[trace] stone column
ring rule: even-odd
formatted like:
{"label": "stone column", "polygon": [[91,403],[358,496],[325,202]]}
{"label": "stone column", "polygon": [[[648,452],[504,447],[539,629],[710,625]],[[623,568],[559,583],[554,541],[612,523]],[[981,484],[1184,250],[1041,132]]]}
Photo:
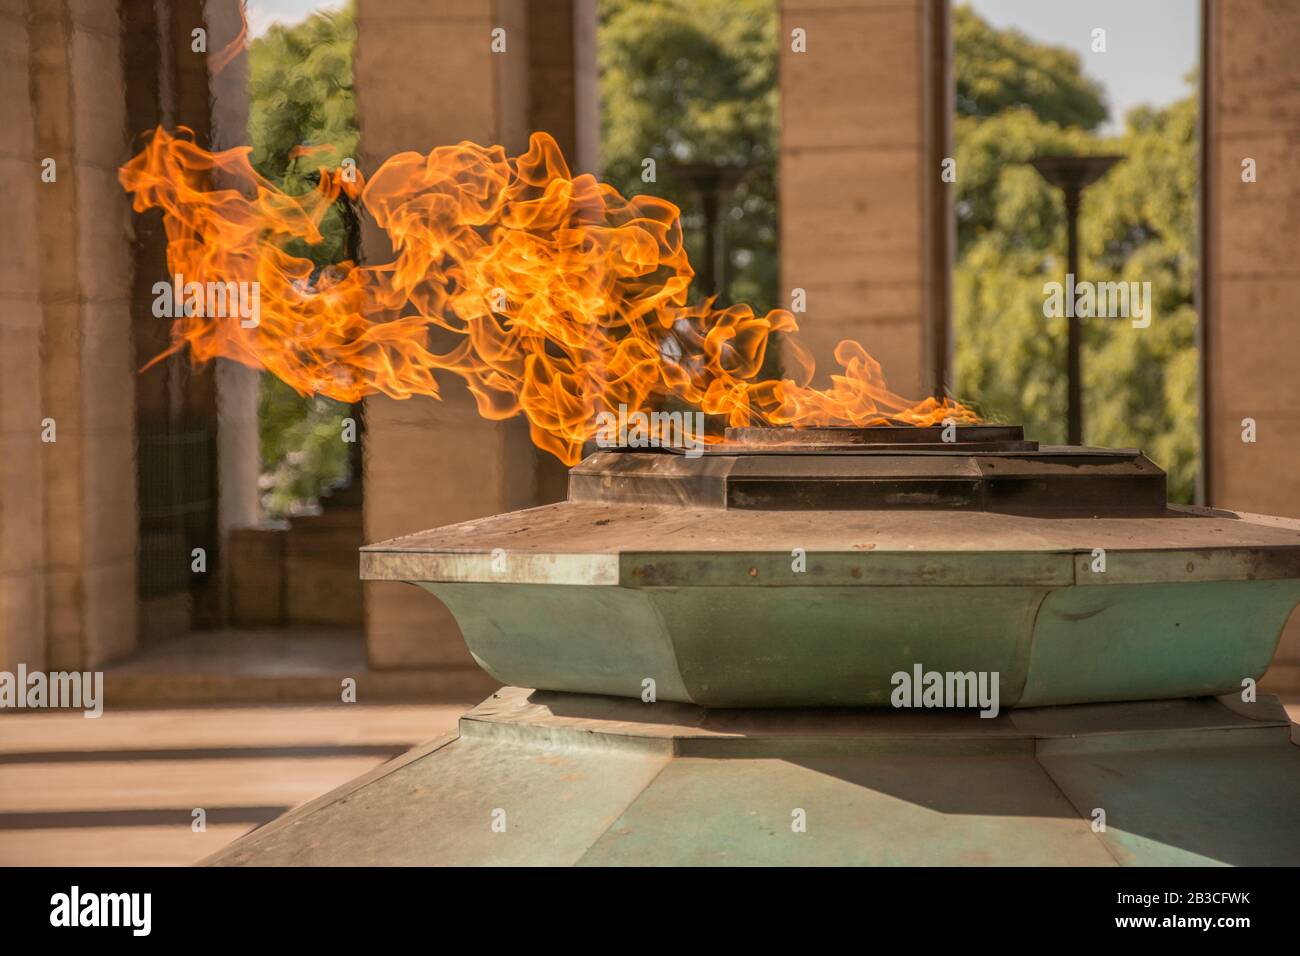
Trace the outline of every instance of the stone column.
{"label": "stone column", "polygon": [[[1300,6],[1263,0],[1230,0],[1203,5],[1204,52],[1203,233],[1202,364],[1205,498],[1213,506],[1300,518],[1300,418],[1300,376],[1296,369],[1300,338],[1295,306],[1300,297],[1300,186],[1294,153],[1300,144],[1300,61],[1293,50],[1300,31]],[[1276,660],[1300,684],[1300,620],[1293,618]],[[1255,442],[1242,441],[1246,418],[1253,421]]]}
{"label": "stone column", "polygon": [[795,317],[818,364],[817,383],[827,384],[835,345],[844,338],[856,338],[881,362],[892,391],[917,399],[943,385],[948,370],[949,198],[939,178],[952,99],[946,70],[947,4],[941,0],[781,0],[779,33],[781,106],[780,191],[781,305],[789,307],[794,288],[806,290],[807,312]]}
{"label": "stone column", "polygon": [[[222,359],[196,368],[188,354],[180,352],[133,376],[141,472],[139,633],[144,643],[171,638],[197,627],[213,627],[225,621],[224,583],[230,578],[225,550],[231,528],[256,523],[259,516],[258,373]],[[247,142],[247,55],[232,44],[242,29],[239,0],[120,0],[125,80],[126,125],[133,152],[154,127],[188,127],[202,146],[219,150]],[[163,219],[158,211],[133,216],[135,279],[131,290],[134,352],[140,367],[170,346],[170,320],[153,316],[154,284],[168,277]],[[191,572],[190,556],[195,546],[207,551],[205,572]],[[202,49],[196,49],[195,30],[205,31]]]}
{"label": "stone column", "polygon": [[[172,473],[163,441],[184,407],[180,388],[186,373],[187,355],[173,355],[134,376],[138,467],[144,477],[138,494],[140,555],[138,631],[142,645],[190,631],[194,605],[189,589],[174,585],[165,590],[152,582],[155,555],[186,554],[182,518],[178,515],[159,516],[155,510],[159,491]],[[144,135],[159,125],[169,129],[177,126],[175,61],[186,54],[173,46],[172,19],[188,20],[188,10],[149,0],[120,0],[125,87],[126,127],[133,151],[143,145]],[[132,215],[134,277],[132,287],[132,338],[137,367],[142,367],[170,345],[170,320],[153,316],[154,284],[167,277],[166,240],[161,214]]]}
{"label": "stone column", "polygon": [[[529,91],[528,121],[530,130],[545,131],[554,137],[574,173],[599,174],[599,94],[596,55],[596,0],[562,0],[558,2],[529,4],[528,11],[529,68],[527,80]],[[535,504],[562,501],[567,493],[567,468],[547,452],[534,450]]]}
{"label": "stone column", "polygon": [[29,82],[28,25],[24,0],[5,0],[0,5],[0,85],[7,93],[0,101],[0,129],[0,203],[6,211],[8,238],[0,264],[0,670],[14,672],[20,662],[32,669],[46,669],[45,634],[45,566],[43,470],[48,446],[41,443],[42,419],[46,417],[41,386],[40,334],[41,330],[40,277],[41,256],[37,221],[42,157],[36,152]]}
{"label": "stone column", "polygon": [[[236,576],[251,569],[234,566],[241,558],[232,546],[232,534],[238,529],[254,529],[261,521],[259,479],[261,471],[259,415],[260,372],[237,362],[218,358],[214,364],[216,418],[217,539],[220,557],[209,570],[217,575],[220,597],[219,620],[228,624],[234,617]],[[249,143],[248,121],[249,105],[247,40],[240,35],[244,25],[240,0],[206,0],[202,8],[208,31],[208,84],[211,92],[210,135],[213,149],[226,149]],[[271,574],[253,586],[278,600],[283,590],[277,575]],[[266,574],[261,567],[253,573]]]}
{"label": "stone column", "polygon": [[[261,516],[258,482],[261,473],[258,409],[260,372],[241,364],[220,358],[216,363],[215,378],[217,416],[218,515],[221,546],[224,552],[231,528],[257,525]],[[242,29],[241,0],[206,0],[203,9],[209,35],[208,60],[211,101],[211,141],[214,149],[227,149],[249,143],[248,55],[239,36]],[[232,43],[241,43],[236,52],[225,53]]]}
{"label": "stone column", "polygon": [[[528,5],[520,0],[358,0],[355,73],[363,169],[372,172],[386,157],[403,150],[429,151],[433,147],[466,139],[519,151],[527,144],[530,54]],[[526,506],[534,502],[536,458],[521,419],[503,423],[481,420],[461,383],[451,378],[444,383],[442,401],[419,397],[400,402],[381,397],[366,400],[364,504],[367,542]],[[398,583],[366,584],[367,643],[373,666],[441,666],[462,671],[474,666],[451,615],[428,594]],[[380,232],[367,222],[363,238],[365,258],[383,262],[390,253]],[[492,53],[492,30],[505,29],[506,52]]]}
{"label": "stone column", "polygon": [[[1294,153],[1300,138],[1300,61],[1294,56],[1294,39],[1300,35],[1300,7],[1257,0],[1233,0],[1224,4],[1207,4],[1206,34],[1209,39],[1205,111],[1206,225],[1203,253],[1207,292],[1204,326],[1206,464],[1209,502],[1228,508],[1300,517],[1300,474],[1296,470],[1300,433],[1300,378],[1294,365],[1300,350],[1300,325],[1296,320],[1296,302],[1300,300],[1300,189]],[[1256,421],[1256,442],[1242,441],[1243,420]]]}
{"label": "stone column", "polygon": [[131,267],[126,197],[117,180],[117,168],[127,158],[119,23],[117,5],[31,0],[28,4],[35,156],[55,160],[55,182],[37,182],[39,275],[42,310],[41,414],[54,420],[57,440],[41,446],[44,486],[48,668],[91,669],[134,648],[136,641],[136,503],[134,374],[129,303]]}

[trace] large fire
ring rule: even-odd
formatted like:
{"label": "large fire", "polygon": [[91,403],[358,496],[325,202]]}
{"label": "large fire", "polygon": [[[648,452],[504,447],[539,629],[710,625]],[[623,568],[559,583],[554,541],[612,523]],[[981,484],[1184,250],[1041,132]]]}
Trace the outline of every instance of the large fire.
{"label": "large fire", "polygon": [[[672,398],[735,425],[857,425],[977,421],[971,410],[950,400],[910,402],[888,391],[880,365],[858,342],[843,341],[834,353],[842,369],[826,390],[810,387],[814,363],[797,341],[794,316],[780,309],[761,316],[745,305],[686,304],[693,272],[685,253],[678,207],[647,195],[628,199],[590,175],[572,176],[553,138],[535,133],[525,154],[509,158],[504,149],[465,143],[393,156],[366,182],[354,168],[322,169],[318,188],[305,195],[289,196],[252,170],[249,146],[213,153],[196,146],[187,130],[174,136],[160,128],[118,175],[140,212],[158,206],[164,213],[170,273],[201,285],[257,283],[260,316],[255,323],[216,318],[201,309],[175,318],[169,354],[188,346],[196,364],[220,356],[270,371],[297,390],[351,402],[370,394],[439,396],[438,371],[460,377],[488,419],[526,415],[534,443],[568,463],[577,462],[601,412],[649,410]],[[369,266],[346,262],[318,273],[311,261],[285,251],[289,240],[321,241],[321,219],[342,194],[360,203],[392,242],[393,259]],[[758,378],[773,333],[782,333],[790,379]]]}

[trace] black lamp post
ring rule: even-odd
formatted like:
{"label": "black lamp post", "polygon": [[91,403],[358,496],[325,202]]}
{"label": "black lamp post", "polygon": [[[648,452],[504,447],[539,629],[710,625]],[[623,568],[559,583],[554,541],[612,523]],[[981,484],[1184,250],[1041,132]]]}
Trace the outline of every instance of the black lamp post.
{"label": "black lamp post", "polygon": [[[1067,272],[1078,283],[1078,245],[1077,238],[1078,214],[1082,192],[1124,157],[1115,155],[1057,155],[1037,158],[1030,163],[1047,182],[1063,191],[1067,217]],[[1071,307],[1067,312],[1067,441],[1073,445],[1082,444],[1083,431],[1081,369],[1081,338],[1079,318]]]}
{"label": "black lamp post", "polygon": [[692,189],[699,197],[704,220],[705,245],[703,259],[697,279],[699,286],[705,295],[716,295],[725,303],[729,280],[724,260],[719,277],[718,255],[721,244],[720,229],[720,208],[723,197],[734,188],[744,174],[746,168],[738,164],[691,163],[671,165],[672,172]]}

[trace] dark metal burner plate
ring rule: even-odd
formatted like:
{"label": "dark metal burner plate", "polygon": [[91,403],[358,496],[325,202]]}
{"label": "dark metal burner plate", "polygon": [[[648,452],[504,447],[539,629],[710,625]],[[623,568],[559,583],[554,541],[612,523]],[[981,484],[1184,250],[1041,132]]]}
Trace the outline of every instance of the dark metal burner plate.
{"label": "dark metal burner plate", "polygon": [[725,443],[712,445],[704,455],[626,450],[596,452],[570,470],[569,501],[775,511],[919,509],[924,510],[974,510],[1042,515],[1061,514],[1097,516],[1153,515],[1166,513],[1166,474],[1138,451],[1059,446],[1041,447],[1024,439],[1020,426],[986,425],[958,426],[955,443],[941,441],[942,427],[898,426],[858,428],[728,428]]}
{"label": "dark metal burner plate", "polygon": [[[804,454],[843,451],[988,451],[993,452],[1036,451],[1039,443],[1025,440],[1022,426],[986,424],[956,425],[950,431],[942,425],[922,426],[899,423],[861,427],[847,426],[783,427],[743,427],[726,429],[724,441],[709,448],[711,454]],[[945,442],[945,430],[953,440]]]}

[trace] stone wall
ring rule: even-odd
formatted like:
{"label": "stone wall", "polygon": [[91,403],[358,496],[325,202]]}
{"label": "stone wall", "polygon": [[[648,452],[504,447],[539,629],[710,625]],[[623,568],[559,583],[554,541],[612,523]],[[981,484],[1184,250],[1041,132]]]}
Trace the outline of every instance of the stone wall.
{"label": "stone wall", "polygon": [[[0,4],[0,69],[5,79],[0,164],[11,240],[0,263],[0,433],[4,464],[0,484],[0,670],[23,662],[35,669],[97,668],[134,650],[149,606],[139,598],[140,524],[137,465],[138,432],[201,420],[217,431],[217,378],[211,371],[191,373],[178,362],[165,363],[142,375],[137,367],[168,344],[167,323],[153,316],[151,286],[165,275],[164,238],[158,217],[132,217],[117,171],[138,144],[133,136],[158,124],[208,130],[210,88],[207,54],[191,50],[191,30],[211,27],[211,43],[224,45],[239,29],[238,0],[123,0],[3,0]],[[244,139],[242,57],[226,76],[228,126]],[[226,418],[244,426],[242,447],[256,452],[256,423],[245,377],[237,416],[229,402]],[[173,637],[193,624],[188,593],[180,613],[163,615],[161,631]],[[256,457],[239,472],[243,505],[256,493]],[[201,589],[210,619],[220,613],[218,587]],[[191,558],[181,535],[173,559],[187,575]]]}
{"label": "stone wall", "polygon": [[[1208,491],[1213,505],[1300,518],[1300,417],[1300,377],[1294,368],[1300,345],[1296,304],[1300,299],[1300,181],[1296,174],[1295,152],[1300,145],[1300,60],[1293,49],[1300,34],[1300,6],[1268,0],[1230,0],[1209,6],[1208,26],[1212,39],[1207,88],[1207,239],[1204,251],[1209,295],[1205,317]],[[1253,445],[1241,440],[1243,418],[1255,419],[1258,439]],[[1242,162],[1255,160],[1256,182],[1242,182]]]}
{"label": "stone wall", "polygon": [[47,415],[41,397],[41,334],[39,213],[40,159],[36,151],[29,82],[29,42],[25,0],[0,0],[0,86],[5,92],[0,107],[0,203],[6,211],[6,253],[0,257],[0,670],[13,670],[20,661],[35,669],[47,667],[44,637],[46,612],[43,471],[45,446],[41,442],[41,420]]}
{"label": "stone wall", "polygon": [[[1300,518],[1300,417],[1300,378],[1295,365],[1300,352],[1300,256],[1300,184],[1295,157],[1300,145],[1300,61],[1294,50],[1300,31],[1300,5],[1272,0],[1227,0],[1205,4],[1207,46],[1205,124],[1205,235],[1203,263],[1207,293],[1202,314],[1205,456],[1208,503],[1225,508]],[[1294,615],[1276,659],[1300,683],[1300,615]],[[1256,442],[1242,441],[1243,419],[1255,420]],[[1243,182],[1243,160],[1254,160],[1256,182]]]}
{"label": "stone wall", "polygon": [[[519,150],[525,143],[528,63],[527,16],[522,1],[476,0],[421,2],[358,1],[355,73],[364,170],[374,170],[386,157],[404,150],[428,151],[432,147],[465,139]],[[483,421],[457,380],[443,382],[443,401],[419,397],[401,402],[379,396],[366,401],[364,502],[366,540],[375,541],[531,503],[531,452],[518,424]],[[429,665],[473,666],[449,612],[428,595],[400,584],[368,583],[366,589],[368,653],[373,667]],[[366,259],[381,262],[390,252],[385,237],[367,221],[363,241]],[[507,30],[507,52],[491,53],[491,31],[499,26]]]}
{"label": "stone wall", "polygon": [[45,492],[43,520],[46,567],[47,665],[54,670],[94,667],[134,648],[136,640],[136,590],[135,423],[129,299],[131,275],[127,198],[117,181],[117,168],[127,157],[118,12],[114,4],[30,0],[29,9],[30,76],[36,156],[56,161],[57,180],[39,183],[39,168],[30,168],[26,177],[37,182],[37,251],[42,318],[40,384],[41,414],[55,420],[57,441],[41,445],[40,456]]}

